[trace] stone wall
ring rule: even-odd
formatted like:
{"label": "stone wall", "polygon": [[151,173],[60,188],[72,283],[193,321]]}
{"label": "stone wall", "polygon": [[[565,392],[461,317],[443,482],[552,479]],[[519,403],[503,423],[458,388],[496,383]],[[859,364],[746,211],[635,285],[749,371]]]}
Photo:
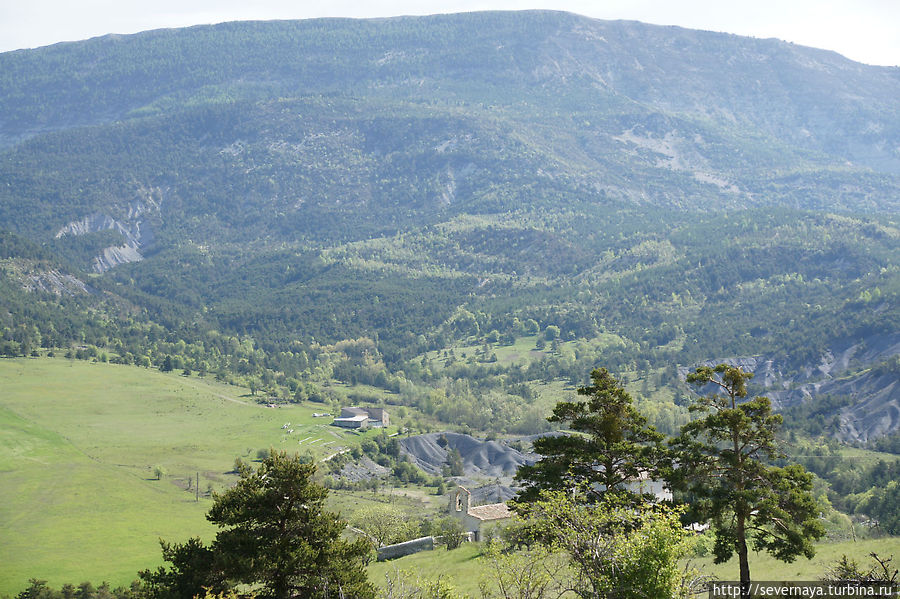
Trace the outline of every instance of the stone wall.
{"label": "stone wall", "polygon": [[382,547],[377,550],[377,561],[383,561],[390,560],[420,552],[433,550],[435,540],[433,536],[428,536],[392,545]]}

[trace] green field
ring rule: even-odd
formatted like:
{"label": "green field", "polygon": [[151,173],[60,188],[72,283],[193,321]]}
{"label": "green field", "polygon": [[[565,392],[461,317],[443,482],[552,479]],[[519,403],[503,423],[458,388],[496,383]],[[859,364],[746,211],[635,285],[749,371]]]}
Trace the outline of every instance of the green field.
{"label": "green field", "polygon": [[[894,566],[900,561],[900,537],[848,541],[833,543],[821,543],[816,545],[816,554],[812,559],[800,558],[791,563],[781,562],[764,553],[750,553],[750,566],[752,579],[762,581],[794,581],[819,579],[842,555],[846,555],[862,563],[869,563],[868,555],[873,552],[886,557],[894,556]],[[737,559],[733,559],[723,564],[712,564],[712,557],[692,559],[694,566],[704,573],[722,580],[739,580]]]}
{"label": "green field", "polygon": [[850,460],[860,468],[873,466],[880,461],[891,462],[900,459],[900,456],[894,454],[847,446],[843,446],[840,450],[841,459]]}
{"label": "green field", "polygon": [[[547,357],[550,353],[550,342],[546,342],[546,348],[541,350],[536,349],[537,341],[543,334],[536,334],[517,337],[514,343],[510,345],[495,343],[489,345],[489,352],[496,355],[498,364],[505,366],[517,365],[524,366]],[[479,355],[484,362],[484,357],[481,353],[484,347],[484,343],[454,345],[452,349],[457,360],[465,361]],[[597,350],[603,348],[624,345],[624,340],[617,335],[609,333],[601,333],[596,337],[586,341]],[[424,357],[437,363],[441,363],[446,357],[446,350],[436,350],[425,353]],[[577,343],[569,341],[560,341],[559,352],[570,351]]]}
{"label": "green field", "polygon": [[[491,581],[483,562],[479,544],[465,544],[458,549],[449,552],[442,548],[409,556],[388,562],[374,563],[368,568],[370,579],[377,585],[385,588],[388,577],[396,577],[399,572],[405,572],[420,580],[434,580],[441,579],[451,584],[459,593],[473,597],[479,597],[479,583],[486,578]],[[867,555],[873,551],[882,556],[894,556],[895,564],[900,558],[900,538],[881,539],[817,544],[816,555],[812,560],[801,558],[790,564],[778,561],[765,554],[751,553],[750,560],[751,573],[754,580],[781,581],[818,580],[843,555],[847,555],[863,563],[869,563]],[[694,558],[689,563],[704,574],[723,580],[734,580],[739,578],[736,560],[719,565],[714,565],[711,558]]]}
{"label": "green field", "polygon": [[[158,540],[182,541],[194,535],[209,540],[215,532],[204,516],[212,503],[207,491],[222,489],[233,481],[232,466],[236,456],[251,461],[259,449],[270,448],[307,452],[319,459],[360,441],[359,435],[328,426],[330,419],[313,417],[312,413],[325,410],[319,403],[271,408],[255,403],[245,390],[209,380],[129,366],[60,359],[0,359],[0,596],[20,592],[32,577],[47,579],[52,586],[87,581],[116,585],[129,584],[140,570],[161,564]],[[378,585],[399,568],[428,579],[443,577],[464,593],[476,595],[481,569],[477,544],[451,552],[439,550],[369,567],[372,578]],[[814,579],[843,554],[863,559],[871,550],[900,559],[900,538],[819,545],[817,558],[784,565],[763,555],[752,555],[753,574],[756,579]],[[441,511],[447,501],[425,489],[381,487],[380,492],[333,492],[328,505],[346,516],[374,502],[391,502],[420,517]],[[705,571],[725,579],[734,577],[734,564],[715,566],[707,559],[694,561]],[[543,398],[572,394],[561,382],[538,386]],[[855,450],[859,460],[873,456]],[[200,496],[197,502],[195,491],[198,472]],[[157,466],[165,472],[157,481]]]}
{"label": "green field", "polygon": [[386,588],[388,576],[395,579],[400,572],[405,573],[421,580],[444,580],[450,583],[457,592],[474,597],[479,596],[479,584],[484,574],[483,562],[479,558],[481,554],[481,545],[476,543],[465,543],[457,549],[449,551],[442,547],[429,551],[386,562],[377,562],[370,565],[368,571],[370,580],[378,587]]}
{"label": "green field", "polygon": [[[47,580],[55,586],[89,580],[96,585],[105,580],[114,586],[131,582],[138,571],[161,563],[158,539],[181,540],[194,536],[210,539],[214,533],[204,516],[211,504],[206,492],[224,488],[234,478],[230,473],[235,458],[254,459],[257,450],[271,447],[323,457],[356,440],[356,435],[328,426],[330,419],[311,416],[324,408],[317,404],[271,408],[254,403],[245,390],[211,381],[135,367],[59,359],[0,359],[0,595],[18,593],[32,576]],[[199,472],[200,500],[196,501],[195,484]],[[166,473],[157,481],[154,472],[158,466]]]}

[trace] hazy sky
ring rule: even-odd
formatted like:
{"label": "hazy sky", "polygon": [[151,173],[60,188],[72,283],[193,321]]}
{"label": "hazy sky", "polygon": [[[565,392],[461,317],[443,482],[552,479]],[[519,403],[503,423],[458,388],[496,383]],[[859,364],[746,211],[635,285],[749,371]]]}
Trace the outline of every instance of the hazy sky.
{"label": "hazy sky", "polygon": [[764,38],[773,37],[805,45],[834,50],[852,59],[865,63],[895,66],[900,64],[900,0],[545,0],[534,2],[526,0],[372,0],[365,2],[342,0],[119,0],[0,0],[0,51],[34,47],[111,33],[132,33],[149,29],[248,19],[292,19],[330,16],[353,17],[377,17],[410,14],[427,14],[496,9],[552,8],[604,19],[630,19],[651,23],[727,32]]}

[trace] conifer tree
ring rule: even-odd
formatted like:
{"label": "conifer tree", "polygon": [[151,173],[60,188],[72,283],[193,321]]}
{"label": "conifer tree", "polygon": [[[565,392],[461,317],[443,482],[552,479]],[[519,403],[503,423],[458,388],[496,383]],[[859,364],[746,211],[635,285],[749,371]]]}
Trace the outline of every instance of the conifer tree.
{"label": "conifer tree", "polygon": [[255,470],[243,465],[239,471],[240,479],[235,486],[217,496],[206,518],[221,528],[212,544],[207,547],[194,538],[184,545],[163,545],[163,557],[173,566],[140,573],[150,596],[161,599],[190,599],[210,588],[215,592],[232,589],[241,584],[250,585],[259,599],[321,599],[337,597],[373,599],[374,589],[367,579],[363,563],[371,550],[366,540],[348,541],[341,537],[345,525],[337,515],[323,510],[327,489],[313,481],[316,466],[305,462],[298,456],[272,451]]}
{"label": "conifer tree", "polygon": [[714,554],[716,563],[727,561],[734,553],[738,556],[742,597],[749,596],[750,574],[748,559],[748,541],[758,550],[767,551],[780,560],[790,562],[801,555],[811,558],[814,554],[813,541],[823,536],[824,530],[818,519],[820,508],[811,493],[812,476],[799,465],[777,467],[770,464],[782,455],[777,448],[776,433],[782,423],[782,416],[772,413],[770,400],[764,396],[743,402],[747,394],[746,383],[753,375],[733,366],[721,364],[714,367],[702,366],[687,376],[687,381],[701,389],[711,387],[714,391],[696,400],[689,409],[701,416],[682,427],[681,435],[673,441],[677,463],[671,477],[673,486],[682,489],[694,498],[693,507],[697,517],[710,523],[715,534]]}
{"label": "conifer tree", "polygon": [[578,389],[578,394],[588,399],[582,401],[557,403],[548,421],[566,424],[574,434],[541,437],[534,441],[534,451],[542,455],[542,459],[533,465],[519,468],[516,477],[526,488],[515,498],[519,503],[535,501],[541,490],[562,490],[585,489],[585,499],[592,502],[602,496],[612,494],[634,504],[641,501],[640,493],[626,488],[626,484],[644,477],[656,478],[665,464],[666,453],[662,447],[663,435],[647,424],[647,420],[633,407],[633,399],[606,368],[592,370],[591,385]]}

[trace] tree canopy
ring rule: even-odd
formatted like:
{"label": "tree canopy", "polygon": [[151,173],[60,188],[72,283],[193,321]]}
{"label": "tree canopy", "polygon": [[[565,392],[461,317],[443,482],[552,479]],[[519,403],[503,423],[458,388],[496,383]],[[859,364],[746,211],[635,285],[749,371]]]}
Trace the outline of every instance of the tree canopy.
{"label": "tree canopy", "polygon": [[[586,599],[685,599],[693,595],[691,586],[697,582],[696,572],[679,566],[679,560],[687,555],[690,545],[690,534],[679,521],[680,509],[661,504],[623,505],[615,495],[593,501],[579,492],[542,491],[531,505],[522,530],[528,536],[532,536],[551,551],[564,553],[568,558],[568,568],[555,574],[564,579],[563,587]],[[543,559],[544,563],[552,566],[552,560]]]}
{"label": "tree canopy", "polygon": [[825,534],[819,519],[820,507],[812,494],[812,476],[797,464],[781,468],[770,464],[781,455],[776,444],[776,433],[782,422],[782,416],[772,413],[770,400],[764,396],[742,402],[747,394],[746,382],[753,376],[738,367],[720,364],[714,367],[703,365],[687,376],[688,382],[703,389],[710,386],[714,391],[697,399],[690,409],[701,416],[682,427],[682,434],[672,442],[677,451],[677,465],[672,474],[672,484],[694,496],[692,506],[701,521],[710,521],[715,534],[714,554],[716,563],[722,563],[737,553],[743,597],[749,589],[748,539],[756,549],[767,551],[778,559],[790,562],[800,555],[812,557],[814,553],[812,542]]}
{"label": "tree canopy", "polygon": [[570,490],[574,488],[585,489],[587,500],[595,500],[604,495],[613,494],[632,500],[640,500],[639,491],[629,489],[626,484],[648,476],[655,479],[665,461],[665,452],[662,446],[663,435],[656,431],[634,407],[632,397],[605,368],[592,370],[591,376],[592,384],[578,389],[578,394],[588,398],[583,401],[557,403],[548,421],[566,423],[574,434],[541,437],[534,442],[534,451],[544,456],[535,465],[520,467],[515,478],[526,487],[517,497],[518,502],[534,501],[541,490]]}
{"label": "tree canopy", "polygon": [[156,590],[156,596],[190,599],[208,588],[214,591],[226,590],[241,584],[250,585],[261,599],[324,599],[328,597],[374,598],[374,589],[367,580],[363,565],[370,548],[365,540],[350,542],[340,537],[345,525],[336,514],[325,511],[323,507],[328,490],[313,481],[316,465],[305,463],[297,456],[273,451],[255,471],[248,467],[242,469],[236,485],[215,498],[207,518],[221,529],[209,548],[195,539],[181,545],[163,545],[163,557],[172,564],[171,568],[142,573],[142,578]]}

